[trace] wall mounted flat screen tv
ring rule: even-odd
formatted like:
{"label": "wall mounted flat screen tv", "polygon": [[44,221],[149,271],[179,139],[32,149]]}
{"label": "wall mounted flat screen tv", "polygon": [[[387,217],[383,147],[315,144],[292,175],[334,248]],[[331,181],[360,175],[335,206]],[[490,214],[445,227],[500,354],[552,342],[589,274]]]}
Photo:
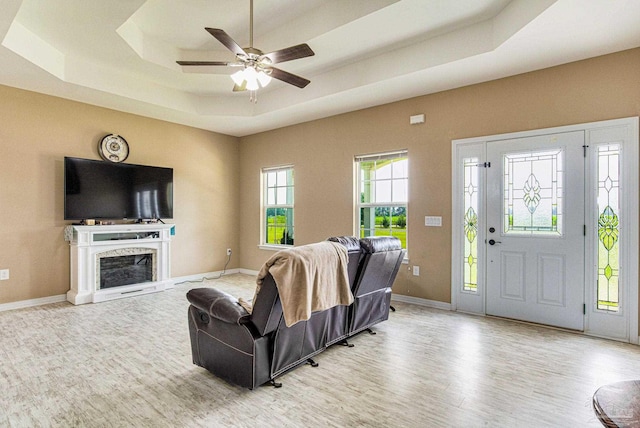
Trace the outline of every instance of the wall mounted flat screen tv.
{"label": "wall mounted flat screen tv", "polygon": [[119,163],[68,157],[64,157],[64,186],[65,190],[64,207],[64,220],[103,219],[154,219],[173,218],[173,168],[168,168]]}

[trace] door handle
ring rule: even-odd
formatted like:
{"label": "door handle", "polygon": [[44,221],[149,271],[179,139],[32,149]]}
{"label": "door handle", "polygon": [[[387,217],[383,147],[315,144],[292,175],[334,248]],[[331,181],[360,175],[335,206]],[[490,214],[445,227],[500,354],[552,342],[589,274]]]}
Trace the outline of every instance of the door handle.
{"label": "door handle", "polygon": [[501,242],[502,241],[497,241],[493,239],[491,239],[487,242],[491,245],[500,244]]}

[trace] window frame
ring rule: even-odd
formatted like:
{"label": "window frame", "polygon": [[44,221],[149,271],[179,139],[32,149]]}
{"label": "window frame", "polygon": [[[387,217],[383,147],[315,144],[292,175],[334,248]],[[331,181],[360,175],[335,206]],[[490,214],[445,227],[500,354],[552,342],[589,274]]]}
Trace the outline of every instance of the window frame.
{"label": "window frame", "polygon": [[[392,151],[361,155],[355,155],[354,160],[355,201],[354,232],[355,236],[362,237],[361,216],[362,208],[375,208],[380,207],[397,208],[399,207],[404,208],[405,224],[405,239],[403,248],[408,249],[409,244],[408,231],[409,182],[408,150],[404,149]],[[372,180],[375,182],[384,181],[391,181],[391,193],[393,196],[393,181],[401,179],[406,180],[406,199],[400,202],[396,201],[376,202],[361,202],[361,196],[363,193],[363,181],[361,171],[361,162],[384,160],[395,160],[398,159],[406,159],[407,164],[405,177],[394,177],[392,171],[390,178]],[[408,251],[405,255],[405,263],[408,259]]]}
{"label": "window frame", "polygon": [[[290,209],[291,213],[290,220],[291,224],[284,227],[291,229],[294,233],[291,235],[295,235],[295,226],[294,220],[295,212],[295,171],[293,165],[280,165],[282,166],[266,167],[261,168],[261,188],[260,241],[259,247],[263,249],[272,249],[279,250],[283,248],[289,248],[295,246],[295,241],[293,237],[293,244],[273,243],[268,242],[268,237],[269,229],[267,225],[267,218],[268,220],[267,210],[272,209]],[[268,174],[282,172],[282,171],[291,172],[291,183],[287,180],[284,186],[277,182],[277,175],[276,178],[276,184],[273,188],[290,188],[286,191],[291,193],[285,198],[290,199],[290,203],[276,203],[272,204],[268,203],[269,185]]]}

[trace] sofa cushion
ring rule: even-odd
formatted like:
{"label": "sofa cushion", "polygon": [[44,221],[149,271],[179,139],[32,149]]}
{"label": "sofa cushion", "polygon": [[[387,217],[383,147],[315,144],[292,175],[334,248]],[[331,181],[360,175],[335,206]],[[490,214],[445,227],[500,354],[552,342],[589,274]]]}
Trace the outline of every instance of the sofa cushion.
{"label": "sofa cushion", "polygon": [[346,247],[348,252],[356,251],[360,251],[360,241],[357,237],[353,236],[337,236],[335,237],[331,237],[326,240],[336,242],[341,244]]}
{"label": "sofa cushion", "polygon": [[368,253],[372,253],[388,251],[401,250],[401,242],[398,238],[392,237],[381,236],[377,237],[369,237],[360,239],[360,245],[364,252]]}

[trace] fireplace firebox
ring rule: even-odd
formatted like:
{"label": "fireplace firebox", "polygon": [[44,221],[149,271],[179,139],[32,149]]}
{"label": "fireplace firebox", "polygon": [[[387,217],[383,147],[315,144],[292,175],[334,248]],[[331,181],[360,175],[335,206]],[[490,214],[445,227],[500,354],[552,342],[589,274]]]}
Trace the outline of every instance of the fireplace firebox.
{"label": "fireplace firebox", "polygon": [[153,260],[155,256],[151,253],[145,253],[147,254],[116,256],[99,258],[99,289],[103,289],[125,285],[135,284],[149,282],[153,281],[154,273],[153,269],[154,265]]}

